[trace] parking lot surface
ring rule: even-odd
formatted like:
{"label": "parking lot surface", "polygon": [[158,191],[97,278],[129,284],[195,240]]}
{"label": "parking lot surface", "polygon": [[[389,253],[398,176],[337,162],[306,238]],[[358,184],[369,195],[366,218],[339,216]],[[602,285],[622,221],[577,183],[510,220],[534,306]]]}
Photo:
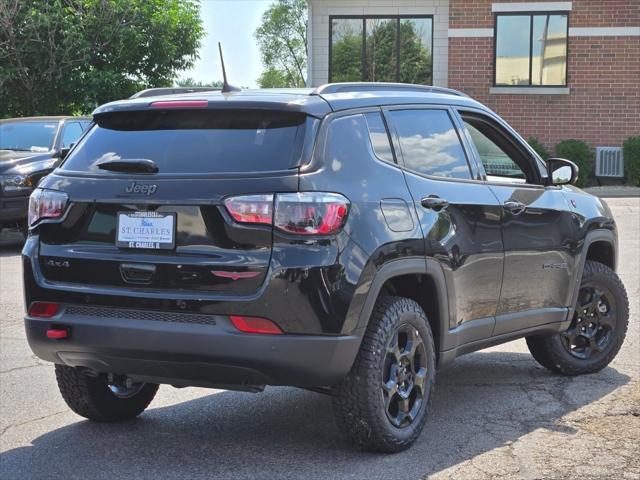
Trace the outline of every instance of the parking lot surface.
{"label": "parking lot surface", "polygon": [[332,414],[330,399],[324,395],[290,388],[267,388],[261,395],[194,388],[184,389],[162,386],[150,408],[137,420],[119,424],[93,424],[69,411],[58,392],[52,365],[38,360],[29,349],[24,335],[19,236],[5,233],[0,238],[0,479],[112,479],[116,478],[169,479],[303,478],[307,480],[342,478],[369,479],[466,478],[477,480],[488,478],[520,479],[559,478],[603,479],[607,478],[640,479],[640,198],[617,198],[608,200],[618,223],[620,240],[619,271],[630,297],[631,317],[626,342],[613,364],[598,374],[573,378],[555,376],[533,361],[523,339],[465,356],[438,373],[433,407],[424,432],[413,448],[397,455],[375,455],[356,452],[340,439]]}

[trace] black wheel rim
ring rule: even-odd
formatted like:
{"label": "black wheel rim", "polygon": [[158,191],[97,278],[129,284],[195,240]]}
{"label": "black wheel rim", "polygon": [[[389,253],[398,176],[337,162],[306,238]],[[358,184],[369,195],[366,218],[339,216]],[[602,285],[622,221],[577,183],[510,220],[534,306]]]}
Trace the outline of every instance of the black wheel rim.
{"label": "black wheel rim", "polygon": [[585,285],[580,288],[575,312],[570,328],[562,334],[563,343],[572,356],[582,359],[588,359],[600,355],[611,341],[616,324],[616,308],[613,296],[609,290],[599,285]]}
{"label": "black wheel rim", "polygon": [[409,324],[403,324],[395,331],[386,348],[382,380],[382,390],[385,413],[392,424],[399,429],[409,426],[417,417],[420,412],[424,399],[427,376],[426,351],[424,343],[417,329]]}

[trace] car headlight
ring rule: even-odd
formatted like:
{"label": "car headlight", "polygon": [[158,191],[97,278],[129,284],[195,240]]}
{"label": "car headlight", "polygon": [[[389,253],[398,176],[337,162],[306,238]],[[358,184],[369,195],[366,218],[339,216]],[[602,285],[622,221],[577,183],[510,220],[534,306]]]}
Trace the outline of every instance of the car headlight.
{"label": "car headlight", "polygon": [[0,184],[2,188],[3,192],[10,193],[16,193],[25,192],[29,191],[33,189],[33,183],[31,178],[26,176],[20,175],[10,175],[6,176],[0,176]]}

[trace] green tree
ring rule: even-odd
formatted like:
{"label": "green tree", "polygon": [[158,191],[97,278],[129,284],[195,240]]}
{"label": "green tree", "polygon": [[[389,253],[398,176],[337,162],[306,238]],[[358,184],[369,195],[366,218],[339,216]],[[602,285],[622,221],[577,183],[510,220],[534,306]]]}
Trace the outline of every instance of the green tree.
{"label": "green tree", "polygon": [[98,104],[126,97],[144,88],[172,85],[178,71],[189,68],[195,61],[203,32],[199,14],[199,2],[195,0],[0,0],[0,116],[19,116],[37,114],[60,114],[89,111]]}
{"label": "green tree", "polygon": [[254,35],[261,53],[262,62],[266,70],[257,81],[261,87],[305,87],[305,79],[307,55],[307,0],[276,0],[262,16],[261,23]]}
{"label": "green tree", "polygon": [[179,79],[176,82],[176,86],[181,87],[201,87],[222,88],[223,86],[223,82],[219,80],[214,81],[210,82],[205,82],[197,81],[190,77]]}

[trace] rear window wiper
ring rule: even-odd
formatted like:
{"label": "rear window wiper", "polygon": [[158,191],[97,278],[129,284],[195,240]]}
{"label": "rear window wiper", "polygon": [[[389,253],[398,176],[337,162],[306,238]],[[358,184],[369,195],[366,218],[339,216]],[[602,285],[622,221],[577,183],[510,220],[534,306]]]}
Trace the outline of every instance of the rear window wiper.
{"label": "rear window wiper", "polygon": [[156,173],[159,171],[158,167],[154,161],[149,159],[115,159],[111,160],[106,160],[96,164],[97,168],[104,170],[120,172],[143,173]]}

